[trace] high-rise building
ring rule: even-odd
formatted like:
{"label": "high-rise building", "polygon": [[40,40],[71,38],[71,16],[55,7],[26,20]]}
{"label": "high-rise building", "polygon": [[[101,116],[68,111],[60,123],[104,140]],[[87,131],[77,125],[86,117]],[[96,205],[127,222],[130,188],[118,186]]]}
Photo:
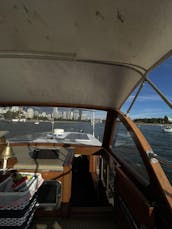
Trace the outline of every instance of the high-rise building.
{"label": "high-rise building", "polygon": [[59,118],[59,114],[58,107],[54,107],[53,110],[53,117],[55,118]]}
{"label": "high-rise building", "polygon": [[27,118],[28,118],[32,119],[34,116],[34,110],[32,108],[28,108],[27,111]]}
{"label": "high-rise building", "polygon": [[11,112],[18,112],[19,111],[19,107],[17,106],[12,106],[11,108]]}

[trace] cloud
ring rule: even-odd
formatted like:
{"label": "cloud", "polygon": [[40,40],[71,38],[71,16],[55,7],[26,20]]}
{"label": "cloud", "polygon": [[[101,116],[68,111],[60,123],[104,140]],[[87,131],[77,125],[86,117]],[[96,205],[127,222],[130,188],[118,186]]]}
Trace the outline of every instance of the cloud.
{"label": "cloud", "polygon": [[[161,97],[157,95],[146,95],[142,96],[139,96],[137,97],[136,102],[138,101],[139,102],[149,102],[162,101]],[[130,95],[127,101],[127,102],[131,102],[134,98],[136,96],[132,95],[131,96]]]}

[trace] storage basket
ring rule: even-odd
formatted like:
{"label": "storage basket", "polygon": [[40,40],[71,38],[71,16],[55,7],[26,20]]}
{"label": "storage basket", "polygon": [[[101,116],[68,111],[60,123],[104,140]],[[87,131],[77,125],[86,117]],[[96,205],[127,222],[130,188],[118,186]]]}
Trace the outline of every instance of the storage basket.
{"label": "storage basket", "polygon": [[30,176],[34,176],[32,177],[34,178],[27,182],[24,188],[26,190],[21,190],[16,192],[12,191],[14,192],[8,191],[10,192],[0,192],[0,210],[7,209],[11,210],[12,209],[19,209],[25,207],[32,198],[35,193],[43,182],[43,180],[41,174],[37,173],[38,174],[30,173],[20,173],[25,176],[29,175]]}
{"label": "storage basket", "polygon": [[[22,186],[20,190],[16,192],[12,191],[6,192],[0,192],[0,228],[6,228],[21,229],[28,228],[33,217],[37,202],[37,191],[43,182],[43,180],[41,174],[27,173],[21,173],[21,175],[26,176],[32,176],[32,177],[29,181],[25,183],[24,187]],[[1,187],[3,190],[3,185],[7,185],[7,182],[3,182],[3,184],[1,182]]]}

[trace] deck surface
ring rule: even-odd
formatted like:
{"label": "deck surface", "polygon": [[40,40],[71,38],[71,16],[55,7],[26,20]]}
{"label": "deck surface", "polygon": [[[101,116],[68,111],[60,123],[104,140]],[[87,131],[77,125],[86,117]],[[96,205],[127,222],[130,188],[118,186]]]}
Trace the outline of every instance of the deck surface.
{"label": "deck surface", "polygon": [[102,186],[100,184],[97,191],[95,188],[92,179],[91,175],[89,172],[89,163],[87,157],[83,157],[75,159],[73,163],[72,180],[72,194],[70,204],[70,208],[68,217],[61,217],[56,215],[56,214],[49,216],[35,217],[30,228],[37,229],[107,229],[129,229],[129,225],[124,224],[124,220],[119,217],[119,215],[115,213],[113,208],[108,202]]}
{"label": "deck surface", "polygon": [[111,229],[122,229],[121,225],[119,223],[115,222],[114,218],[108,219],[110,218],[105,219],[104,217],[98,218],[99,217],[93,218],[85,217],[83,218],[66,218],[52,219],[54,218],[48,219],[37,219],[36,221],[34,220],[30,228],[37,229],[106,229],[104,228]]}

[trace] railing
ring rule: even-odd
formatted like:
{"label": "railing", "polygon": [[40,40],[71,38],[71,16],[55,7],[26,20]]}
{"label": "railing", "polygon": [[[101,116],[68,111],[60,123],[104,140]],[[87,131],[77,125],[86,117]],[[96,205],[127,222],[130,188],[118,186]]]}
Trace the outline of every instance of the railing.
{"label": "railing", "polygon": [[[154,206],[158,209],[159,214],[165,214],[165,218],[171,226],[172,206],[172,188],[159,162],[158,157],[154,153],[151,147],[140,131],[132,121],[126,116],[119,111],[116,114],[114,110],[114,116],[117,116],[126,127],[130,133],[142,158],[148,173],[150,181],[150,184],[147,184],[144,179],[139,176],[130,166],[121,159],[114,155],[110,148],[106,148],[104,153],[100,160],[100,176],[106,190],[107,195],[111,203],[115,206],[116,195],[120,196],[122,200],[129,208],[137,223],[141,225],[145,225],[149,228],[154,228]],[[130,200],[133,198],[133,201]],[[139,204],[139,208],[137,204]]]}
{"label": "railing", "polygon": [[[105,188],[109,203],[113,205],[115,209],[120,206],[122,205],[123,208],[125,208],[125,215],[126,213],[128,219],[130,219],[130,224],[135,227],[137,228],[136,225],[143,225],[147,227],[148,228],[154,228],[154,207],[150,205],[148,201],[143,194],[131,180],[123,171],[121,165],[116,161],[114,157],[107,152],[109,156],[108,160],[107,157],[101,156],[100,161],[100,176],[103,184]],[[127,208],[127,213],[126,211]]]}

